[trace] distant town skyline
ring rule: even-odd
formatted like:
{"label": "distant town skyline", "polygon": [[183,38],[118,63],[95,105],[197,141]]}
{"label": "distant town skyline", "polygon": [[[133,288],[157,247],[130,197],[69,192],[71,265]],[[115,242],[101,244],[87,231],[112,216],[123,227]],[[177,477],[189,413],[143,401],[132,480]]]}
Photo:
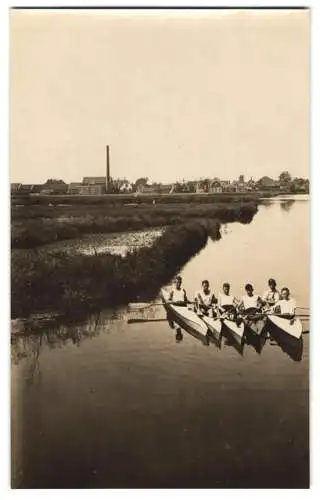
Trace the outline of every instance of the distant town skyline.
{"label": "distant town skyline", "polygon": [[309,177],[309,10],[288,11],[229,11],[222,14],[217,11],[154,11],[144,15],[139,12],[100,11],[16,10],[11,12],[11,111],[10,128],[11,182],[43,183],[49,178],[63,179],[67,183],[79,180],[86,176],[105,176],[105,145],[110,144],[111,177],[135,180],[140,177],[149,177],[150,181],[166,183],[203,178],[235,179],[242,174],[247,178],[277,177],[286,169],[294,177]]}

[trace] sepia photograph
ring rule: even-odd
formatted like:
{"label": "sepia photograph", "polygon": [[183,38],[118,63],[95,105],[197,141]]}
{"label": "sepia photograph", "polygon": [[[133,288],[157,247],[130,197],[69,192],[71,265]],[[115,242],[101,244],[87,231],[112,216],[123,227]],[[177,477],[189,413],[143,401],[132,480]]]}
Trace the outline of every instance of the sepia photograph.
{"label": "sepia photograph", "polygon": [[10,449],[11,489],[310,489],[309,401],[310,275],[310,8],[11,8],[9,12],[10,50],[10,123],[9,127],[11,236]]}

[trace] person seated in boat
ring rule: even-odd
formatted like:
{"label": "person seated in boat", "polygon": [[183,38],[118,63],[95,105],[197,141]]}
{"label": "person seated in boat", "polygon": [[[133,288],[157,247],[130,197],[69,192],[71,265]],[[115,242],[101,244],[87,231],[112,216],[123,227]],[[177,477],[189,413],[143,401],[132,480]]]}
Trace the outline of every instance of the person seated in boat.
{"label": "person seated in boat", "polygon": [[271,277],[268,281],[268,287],[269,287],[264,293],[262,299],[265,307],[268,308],[273,307],[280,299],[280,294],[278,290],[277,291],[277,286],[276,281],[272,278]]}
{"label": "person seated in boat", "polygon": [[256,313],[261,310],[263,303],[262,299],[259,295],[254,293],[254,289],[252,285],[253,284],[247,283],[245,287],[246,294],[242,297],[239,305],[239,309],[241,313],[247,315],[251,315]]}
{"label": "person seated in boat", "polygon": [[288,287],[283,287],[281,290],[281,295],[280,299],[275,305],[273,308],[273,313],[281,315],[281,317],[287,318],[293,320],[293,319],[295,315],[296,303],[294,299],[290,297],[290,291]]}
{"label": "person seated in boat", "polygon": [[202,288],[196,292],[195,297],[195,306],[197,311],[202,313],[206,315],[212,315],[210,316],[216,315],[213,306],[218,302],[213,292],[210,288],[209,280],[202,280]]}
{"label": "person seated in boat", "polygon": [[219,312],[223,315],[227,313],[227,316],[232,320],[231,316],[234,317],[236,316],[236,307],[238,302],[236,298],[231,294],[230,293],[230,284],[228,283],[224,283],[223,286],[223,290],[218,296],[218,308]]}
{"label": "person seated in boat", "polygon": [[182,277],[178,275],[175,279],[175,283],[170,293],[169,298],[169,302],[171,302],[176,305],[187,305],[189,302],[187,298],[186,290],[182,287]]}

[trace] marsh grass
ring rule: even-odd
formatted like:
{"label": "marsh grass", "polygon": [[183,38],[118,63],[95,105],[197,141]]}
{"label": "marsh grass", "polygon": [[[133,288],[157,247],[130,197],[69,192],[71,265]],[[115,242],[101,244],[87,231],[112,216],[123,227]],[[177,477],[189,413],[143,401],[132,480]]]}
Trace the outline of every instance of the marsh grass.
{"label": "marsh grass", "polygon": [[209,235],[214,239],[220,239],[220,224],[216,221],[205,222],[197,221],[177,227],[170,227],[151,247],[137,250],[124,257],[117,255],[72,255],[65,253],[48,253],[35,250],[16,254],[12,257],[12,317],[27,316],[31,313],[49,311],[60,312],[67,315],[94,311],[106,307],[124,304],[134,300],[150,300],[157,295],[161,286],[166,283],[187,263],[189,259],[204,247]]}
{"label": "marsh grass", "polygon": [[218,203],[208,204],[188,204],[184,203],[149,206],[143,206],[131,207],[127,206],[115,207],[90,206],[54,207],[31,206],[25,207],[12,207],[12,217],[11,242],[12,248],[32,248],[57,241],[78,238],[86,234],[95,234],[121,232],[165,226],[181,225],[191,220],[207,220],[218,219],[223,223],[237,221],[247,223],[251,221],[257,210],[257,202],[249,202]]}

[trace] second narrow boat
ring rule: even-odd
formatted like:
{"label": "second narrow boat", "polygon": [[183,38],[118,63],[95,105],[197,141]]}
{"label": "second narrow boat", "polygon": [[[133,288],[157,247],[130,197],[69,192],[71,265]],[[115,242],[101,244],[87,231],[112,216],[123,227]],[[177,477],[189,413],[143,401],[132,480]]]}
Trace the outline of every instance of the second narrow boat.
{"label": "second narrow boat", "polygon": [[222,327],[222,323],[220,319],[219,318],[215,318],[204,315],[199,315],[204,323],[206,324],[211,334],[216,337],[219,338],[221,334]]}
{"label": "second narrow boat", "polygon": [[234,340],[236,343],[240,344],[243,342],[244,332],[245,327],[243,322],[239,323],[238,325],[236,321],[228,319],[222,319],[223,329],[222,331],[225,336],[230,339],[230,338]]}

